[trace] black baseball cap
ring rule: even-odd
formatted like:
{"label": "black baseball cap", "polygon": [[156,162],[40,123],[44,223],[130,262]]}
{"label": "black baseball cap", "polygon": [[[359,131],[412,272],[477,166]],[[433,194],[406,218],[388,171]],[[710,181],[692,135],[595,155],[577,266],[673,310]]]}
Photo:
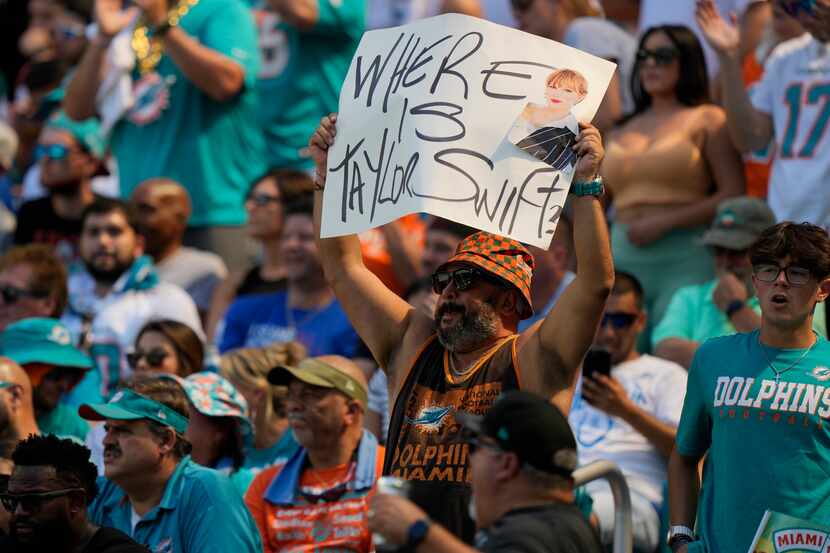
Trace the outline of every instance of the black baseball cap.
{"label": "black baseball cap", "polygon": [[560,410],[543,397],[523,391],[509,391],[501,395],[487,413],[482,416],[459,412],[454,416],[467,430],[479,435],[484,435],[496,441],[502,450],[516,454],[521,461],[540,471],[570,477],[577,466],[577,450],[576,441],[567,419]]}

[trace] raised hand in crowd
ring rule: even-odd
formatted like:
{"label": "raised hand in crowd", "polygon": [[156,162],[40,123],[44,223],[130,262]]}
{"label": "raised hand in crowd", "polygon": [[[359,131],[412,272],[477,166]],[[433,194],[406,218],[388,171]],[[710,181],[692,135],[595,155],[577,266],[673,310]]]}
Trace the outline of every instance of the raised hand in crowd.
{"label": "raised hand in crowd", "polygon": [[316,167],[315,182],[317,187],[322,188],[325,183],[327,168],[327,160],[328,150],[334,143],[334,139],[336,135],[336,129],[337,113],[332,113],[322,118],[319,126],[311,137],[309,144],[309,150]]}
{"label": "raised hand in crowd", "polygon": [[99,33],[104,39],[110,39],[127,27],[140,12],[140,7],[136,5],[126,7],[124,0],[96,0],[94,6],[94,14]]}
{"label": "raised hand in crowd", "polygon": [[697,22],[707,43],[718,53],[724,55],[738,55],[740,42],[740,35],[737,23],[737,17],[734,13],[730,14],[730,21],[725,20],[712,0],[697,0],[695,16]]}

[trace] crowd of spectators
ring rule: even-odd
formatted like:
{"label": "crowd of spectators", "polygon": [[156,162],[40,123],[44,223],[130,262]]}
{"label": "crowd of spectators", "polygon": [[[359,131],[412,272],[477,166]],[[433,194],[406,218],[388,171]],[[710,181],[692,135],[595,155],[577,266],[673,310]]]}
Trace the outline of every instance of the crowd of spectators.
{"label": "crowd of spectators", "polygon": [[[629,484],[635,552],[746,551],[766,509],[825,524],[830,518],[830,414],[827,298],[830,293],[830,142],[830,0],[30,0],[25,8],[0,2],[0,25],[12,39],[0,82],[0,551],[69,553],[347,551],[610,551],[615,533],[615,495],[603,481],[575,488],[573,471],[600,459],[615,462]],[[327,150],[334,142],[339,91],[363,32],[449,12],[481,17],[574,47],[618,65],[595,119],[576,138],[575,184],[547,250],[434,216],[415,213],[357,235],[319,239]]]}

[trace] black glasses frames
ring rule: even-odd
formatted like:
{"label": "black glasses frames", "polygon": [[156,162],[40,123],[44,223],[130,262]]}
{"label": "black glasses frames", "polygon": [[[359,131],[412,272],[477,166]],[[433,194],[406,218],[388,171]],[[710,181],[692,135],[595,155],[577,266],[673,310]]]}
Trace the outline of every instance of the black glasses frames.
{"label": "black glasses frames", "polygon": [[71,494],[77,492],[85,492],[85,488],[76,487],[43,492],[26,493],[22,494],[6,493],[0,494],[0,502],[9,513],[14,513],[17,509],[21,503],[25,511],[29,512],[36,511],[44,501],[46,501]]}

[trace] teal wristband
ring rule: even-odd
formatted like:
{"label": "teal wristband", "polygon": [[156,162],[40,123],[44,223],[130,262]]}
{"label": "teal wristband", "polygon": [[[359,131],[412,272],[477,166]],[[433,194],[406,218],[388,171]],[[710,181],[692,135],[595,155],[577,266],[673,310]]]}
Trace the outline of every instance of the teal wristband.
{"label": "teal wristband", "polygon": [[573,182],[571,186],[570,192],[576,196],[592,196],[599,197],[603,195],[604,189],[603,181],[601,177],[598,177],[592,181],[584,182]]}

